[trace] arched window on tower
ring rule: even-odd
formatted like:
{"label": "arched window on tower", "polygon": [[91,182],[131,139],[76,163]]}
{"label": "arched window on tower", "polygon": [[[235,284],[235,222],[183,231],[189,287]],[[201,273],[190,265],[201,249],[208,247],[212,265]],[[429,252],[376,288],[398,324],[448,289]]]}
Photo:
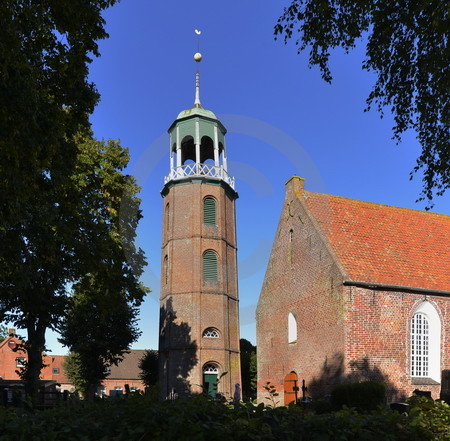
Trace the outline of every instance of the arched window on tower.
{"label": "arched window on tower", "polygon": [[215,328],[209,327],[204,330],[202,336],[204,338],[211,338],[216,339],[220,338],[220,334],[218,330]]}
{"label": "arched window on tower", "polygon": [[216,225],[216,200],[209,196],[204,198],[203,203],[203,218],[204,224],[209,225]]}
{"label": "arched window on tower", "polygon": [[200,152],[200,163],[206,164],[210,164],[214,165],[214,149],[213,140],[209,137],[204,135],[201,139]]}
{"label": "arched window on tower", "polygon": [[207,250],[203,255],[203,281],[211,281],[213,282],[218,281],[218,260],[217,253],[212,250]]}
{"label": "arched window on tower", "polygon": [[430,378],[436,381],[440,381],[440,361],[441,321],[438,313],[434,306],[428,301],[423,301],[414,312],[411,318],[410,329],[411,376],[414,377]]}
{"label": "arched window on tower", "polygon": [[182,165],[184,165],[190,163],[195,163],[196,161],[196,151],[194,142],[194,138],[192,136],[188,135],[189,136],[184,137],[182,141],[181,142],[181,161]]}
{"label": "arched window on tower", "polygon": [[165,207],[165,223],[166,231],[169,231],[170,219],[170,207],[168,202]]}
{"label": "arched window on tower", "polygon": [[292,312],[291,311],[288,315],[288,343],[295,343],[297,340],[297,322],[296,318]]}
{"label": "arched window on tower", "polygon": [[164,283],[167,284],[168,282],[168,276],[169,272],[168,267],[168,257],[169,256],[165,255],[163,263],[163,271]]}

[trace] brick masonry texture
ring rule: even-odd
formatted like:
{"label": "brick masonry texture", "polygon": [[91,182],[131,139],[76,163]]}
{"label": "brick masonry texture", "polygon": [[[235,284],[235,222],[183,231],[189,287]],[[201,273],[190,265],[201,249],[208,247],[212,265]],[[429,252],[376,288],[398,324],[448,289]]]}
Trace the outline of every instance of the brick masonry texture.
{"label": "brick masonry texture", "polygon": [[[440,384],[424,384],[410,376],[410,324],[412,315],[419,304],[426,300],[434,306],[441,318],[441,370],[450,368],[448,335],[450,330],[450,301],[444,290],[450,291],[450,252],[447,247],[450,240],[450,216],[433,214],[308,192],[303,189],[303,180],[296,176],[287,182],[285,199],[257,309],[258,385],[258,400],[265,401],[264,385],[269,381],[281,392],[280,400],[283,405],[284,378],[290,371],[296,371],[300,380],[305,379],[309,395],[316,396],[327,394],[336,383],[369,379],[385,381],[389,389],[389,399],[399,399],[410,395],[414,389],[431,390],[434,398],[439,398]],[[288,343],[288,313],[296,317],[298,330],[296,342]],[[419,288],[419,290],[395,288],[383,289],[383,284]],[[352,281],[369,282],[367,286],[352,286]],[[376,288],[369,286],[373,282]]]}
{"label": "brick masonry texture", "polygon": [[[202,391],[203,377],[203,366],[209,362],[215,362],[219,367],[219,374],[227,372],[220,382],[219,391],[227,397],[233,397],[235,384],[240,382],[238,299],[235,212],[236,194],[227,184],[198,179],[184,181],[165,188],[163,206],[162,281],[161,292],[160,342],[161,376],[162,394],[167,397],[173,390],[178,394]],[[202,268],[203,252],[214,249],[218,256],[218,282],[203,281]],[[216,199],[217,225],[204,225],[203,220],[203,200],[207,195]],[[210,327],[216,328],[221,336],[216,339],[202,337],[203,331]]]}

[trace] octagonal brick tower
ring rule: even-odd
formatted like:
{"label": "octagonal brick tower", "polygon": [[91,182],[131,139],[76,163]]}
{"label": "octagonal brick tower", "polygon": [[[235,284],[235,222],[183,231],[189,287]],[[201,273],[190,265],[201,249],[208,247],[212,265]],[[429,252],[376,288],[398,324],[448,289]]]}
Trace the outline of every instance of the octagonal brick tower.
{"label": "octagonal brick tower", "polygon": [[170,137],[170,170],[164,181],[162,193],[163,199],[162,266],[160,304],[160,331],[159,346],[161,395],[166,398],[205,392],[211,395],[222,394],[227,398],[233,397],[236,391],[236,385],[241,383],[239,348],[239,330],[235,201],[238,196],[234,188],[234,178],[228,174],[225,140],[226,129],[212,112],[201,107],[199,95],[199,72],[196,76],[196,97],[193,107],[180,113],[168,130]]}

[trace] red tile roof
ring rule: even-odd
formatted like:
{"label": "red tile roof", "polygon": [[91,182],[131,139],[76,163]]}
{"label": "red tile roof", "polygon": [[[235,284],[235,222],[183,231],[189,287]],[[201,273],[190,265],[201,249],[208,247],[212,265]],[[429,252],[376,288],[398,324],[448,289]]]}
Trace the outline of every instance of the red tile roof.
{"label": "red tile roof", "polygon": [[397,285],[428,289],[450,291],[450,216],[446,215],[355,200],[342,197],[304,191],[298,194],[305,202],[310,212],[316,220],[350,279],[357,281],[377,283],[388,285]]}

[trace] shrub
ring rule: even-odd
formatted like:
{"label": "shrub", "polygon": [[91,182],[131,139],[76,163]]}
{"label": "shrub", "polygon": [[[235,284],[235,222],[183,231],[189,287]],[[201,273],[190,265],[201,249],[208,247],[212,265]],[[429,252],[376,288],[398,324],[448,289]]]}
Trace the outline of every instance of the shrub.
{"label": "shrub", "polygon": [[[9,408],[0,408],[0,441],[22,440],[45,441],[162,441],[172,440],[183,441],[278,441],[380,441],[448,441],[449,420],[448,406],[439,404],[429,409],[425,406],[413,416],[383,409],[363,414],[349,408],[320,415],[304,411],[301,407],[268,407],[263,405],[241,404],[226,406],[202,396],[168,402],[159,402],[148,396],[132,395],[125,399],[106,399],[94,403],[78,402],[41,411]],[[439,422],[439,430],[433,426]],[[439,437],[433,438],[436,433]]]}
{"label": "shrub", "polygon": [[409,411],[409,416],[412,421],[412,426],[423,428],[432,433],[432,437],[433,441],[450,441],[450,406],[444,402],[434,401],[430,398],[414,396],[407,400],[410,406]]}
{"label": "shrub", "polygon": [[379,406],[385,403],[386,387],[383,383],[371,381],[364,381],[366,382],[341,384],[334,387],[331,393],[331,401],[332,407],[336,410],[342,409],[343,406],[351,407],[356,409],[361,412],[367,412],[375,409]]}

